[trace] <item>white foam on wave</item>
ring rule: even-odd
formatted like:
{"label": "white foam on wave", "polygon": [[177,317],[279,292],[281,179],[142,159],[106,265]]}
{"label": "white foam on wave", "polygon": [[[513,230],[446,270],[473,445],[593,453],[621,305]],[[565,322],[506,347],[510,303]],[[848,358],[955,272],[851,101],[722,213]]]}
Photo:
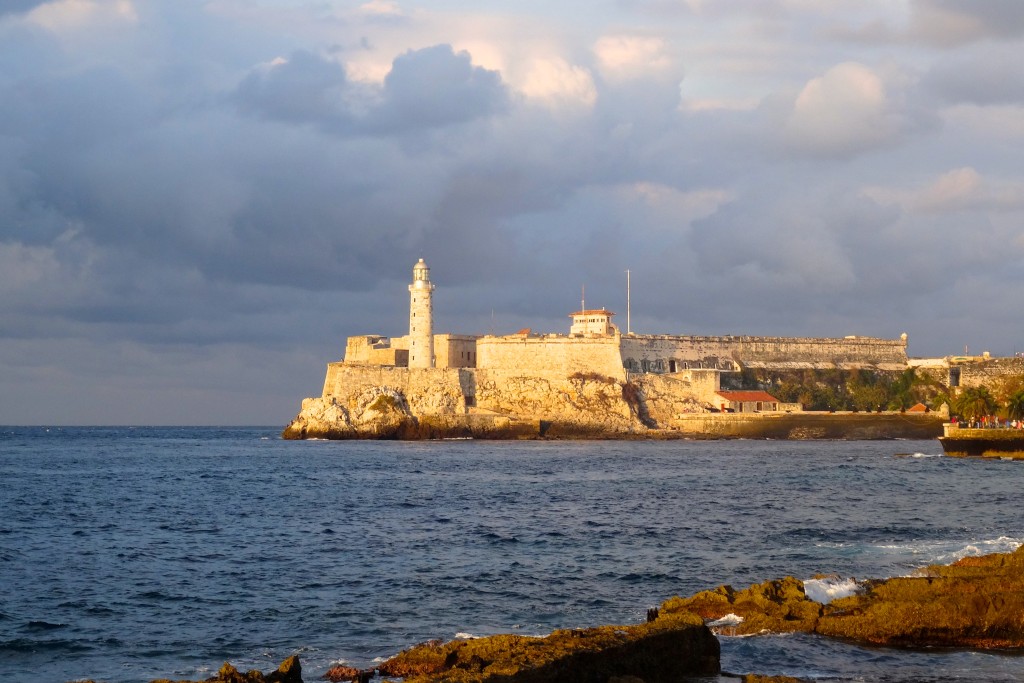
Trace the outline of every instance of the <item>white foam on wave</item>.
{"label": "white foam on wave", "polygon": [[457,632],[453,638],[461,640],[467,640],[478,639],[481,637],[479,636],[468,633],[462,632]]}
{"label": "white foam on wave", "polygon": [[729,613],[717,620],[709,622],[705,625],[709,627],[736,626],[743,622],[744,618],[733,613]]}
{"label": "white foam on wave", "polygon": [[821,578],[803,580],[805,595],[813,601],[825,604],[837,599],[852,596],[859,592],[860,586],[856,580],[852,578],[843,579],[837,576],[832,576]]}
{"label": "white foam on wave", "polygon": [[908,455],[908,457],[916,459],[933,458],[940,458],[945,457],[945,453],[926,453],[916,452]]}
{"label": "white foam on wave", "polygon": [[940,541],[923,541],[894,544],[878,544],[875,548],[891,555],[903,555],[921,566],[933,564],[950,564],[965,557],[1012,552],[1024,544],[1024,539],[1017,537],[1001,536],[996,538],[971,541],[958,540]]}

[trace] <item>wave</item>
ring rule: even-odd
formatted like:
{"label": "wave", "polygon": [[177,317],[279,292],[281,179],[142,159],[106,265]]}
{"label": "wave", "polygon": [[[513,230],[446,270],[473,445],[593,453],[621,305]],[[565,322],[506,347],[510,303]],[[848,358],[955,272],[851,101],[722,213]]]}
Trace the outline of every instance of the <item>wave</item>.
{"label": "wave", "polygon": [[803,581],[805,593],[810,599],[823,604],[827,604],[834,600],[854,595],[860,591],[860,584],[853,578],[842,578],[837,576],[821,577]]}
{"label": "wave", "polygon": [[920,566],[932,564],[950,564],[966,557],[1013,552],[1024,544],[1024,539],[1017,537],[1001,536],[996,538],[975,540],[936,540],[899,543],[877,544],[875,548],[888,554],[906,556]]}
{"label": "wave", "polygon": [[48,631],[66,628],[68,625],[64,623],[53,623],[41,620],[33,620],[24,625],[22,629],[26,631]]}

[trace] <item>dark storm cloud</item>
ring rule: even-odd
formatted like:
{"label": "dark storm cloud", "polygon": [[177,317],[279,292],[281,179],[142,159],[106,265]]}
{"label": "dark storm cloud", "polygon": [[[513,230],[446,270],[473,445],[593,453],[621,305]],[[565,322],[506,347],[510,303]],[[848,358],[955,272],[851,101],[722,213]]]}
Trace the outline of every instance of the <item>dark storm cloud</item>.
{"label": "dark storm cloud", "polygon": [[455,54],[448,44],[406,52],[396,58],[381,88],[351,82],[337,62],[306,52],[295,52],[287,59],[258,67],[242,81],[232,98],[242,110],[279,121],[316,124],[327,130],[344,134],[358,133],[389,134],[456,125],[507,111],[510,97],[498,73],[473,65],[467,52]]}
{"label": "dark storm cloud", "polygon": [[441,45],[405,53],[394,60],[392,69],[385,79],[382,104],[370,116],[386,129],[403,130],[411,128],[442,126],[461,123],[504,112],[508,105],[508,95],[499,73],[472,65],[470,56],[467,52],[454,53],[449,45]]}
{"label": "dark storm cloud", "polygon": [[350,86],[342,65],[309,52],[298,51],[292,53],[288,59],[259,67],[240,82],[233,99],[243,111],[259,114],[275,120],[298,123],[318,123],[332,127],[348,127],[353,121],[345,101]]}

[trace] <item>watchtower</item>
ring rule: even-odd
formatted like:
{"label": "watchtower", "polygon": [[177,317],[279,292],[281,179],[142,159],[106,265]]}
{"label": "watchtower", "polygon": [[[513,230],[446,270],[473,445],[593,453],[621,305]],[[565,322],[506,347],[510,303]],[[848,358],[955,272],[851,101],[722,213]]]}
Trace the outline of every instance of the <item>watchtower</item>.
{"label": "watchtower", "polygon": [[434,368],[433,332],[432,327],[432,293],[434,287],[429,278],[429,268],[421,257],[413,269],[413,282],[409,286],[411,298],[410,307],[409,356],[408,367],[413,368]]}

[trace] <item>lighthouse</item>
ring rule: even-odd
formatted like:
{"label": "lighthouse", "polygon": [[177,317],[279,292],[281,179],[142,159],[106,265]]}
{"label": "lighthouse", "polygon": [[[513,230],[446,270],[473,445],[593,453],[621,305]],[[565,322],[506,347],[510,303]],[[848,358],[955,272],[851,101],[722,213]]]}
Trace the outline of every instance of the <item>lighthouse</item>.
{"label": "lighthouse", "polygon": [[409,355],[408,367],[413,368],[434,368],[434,360],[432,312],[432,293],[434,287],[429,278],[429,268],[421,257],[413,269],[413,281],[409,288],[411,298],[410,308]]}

